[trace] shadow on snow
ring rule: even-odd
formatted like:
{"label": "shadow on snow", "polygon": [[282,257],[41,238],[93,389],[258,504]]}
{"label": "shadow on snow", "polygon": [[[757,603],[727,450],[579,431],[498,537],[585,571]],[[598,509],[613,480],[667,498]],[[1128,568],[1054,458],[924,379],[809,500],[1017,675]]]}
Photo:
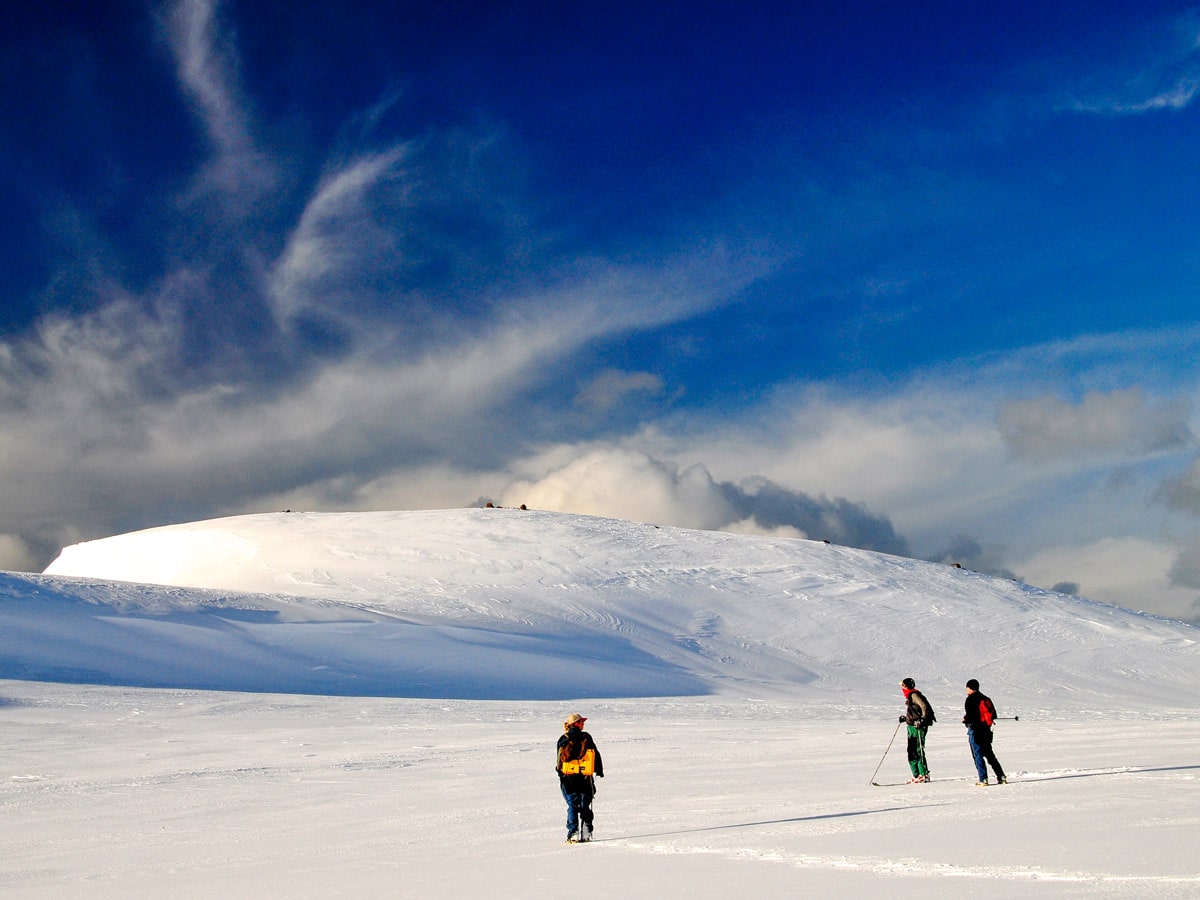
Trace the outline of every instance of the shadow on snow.
{"label": "shadow on snow", "polygon": [[734,829],[741,829],[854,817],[904,811],[917,808],[927,808],[946,804],[923,804],[919,806],[899,806],[780,819],[699,827],[691,829],[684,829],[635,835],[629,835],[597,839],[593,842],[610,842],[665,837]]}

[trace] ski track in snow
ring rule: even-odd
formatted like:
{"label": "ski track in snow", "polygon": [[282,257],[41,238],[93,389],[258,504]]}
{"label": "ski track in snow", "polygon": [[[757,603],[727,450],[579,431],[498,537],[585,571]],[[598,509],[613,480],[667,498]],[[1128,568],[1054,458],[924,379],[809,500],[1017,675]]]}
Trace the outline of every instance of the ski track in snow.
{"label": "ski track in snow", "polygon": [[[864,783],[891,729],[876,718],[845,718],[818,704],[711,697],[592,701],[583,704],[609,770],[597,796],[597,840],[587,848],[562,846],[562,808],[552,772],[552,749],[563,704],[197,693],[4,682],[6,749],[13,775],[0,783],[0,814],[22,827],[0,832],[0,886],[21,896],[73,895],[72,884],[109,896],[208,895],[238,888],[262,895],[548,896],[572,878],[604,897],[694,896],[863,896],[863,892],[938,898],[985,890],[989,896],[1194,896],[1200,887],[1191,861],[1200,795],[1200,717],[1178,715],[1138,722],[1039,719],[1004,731],[997,751],[1015,774],[1010,785],[980,790],[968,784],[970,761],[958,730],[932,731],[930,755],[936,782],[878,789]],[[883,775],[894,778],[906,769],[901,750],[885,760]]]}
{"label": "ski track in snow", "polygon": [[[932,785],[877,788],[864,784],[891,729],[876,717],[833,713],[823,704],[707,697],[582,702],[609,771],[596,800],[599,839],[587,847],[562,847],[562,806],[552,774],[552,749],[564,703],[392,700],[377,698],[215,694],[4,682],[6,759],[14,774],[0,784],[0,816],[21,826],[7,831],[0,856],[0,887],[23,896],[69,895],[78,883],[105,895],[208,895],[250,886],[267,895],[527,896],[574,877],[598,896],[662,896],[662,892],[701,896],[892,893],[941,899],[978,889],[999,896],[1194,896],[1200,885],[1189,861],[1198,827],[1200,716],[1150,710],[1134,729],[1122,721],[1081,722],[1061,714],[1004,728],[996,748],[1015,776],[1006,787],[973,788],[965,742],[958,730],[931,731]],[[901,749],[884,760],[883,775],[893,778],[906,770]]]}
{"label": "ski track in snow", "polygon": [[717,849],[696,847],[680,848],[666,845],[621,841],[625,845],[649,854],[668,855],[710,854],[741,862],[751,860],[785,865],[804,870],[850,871],[896,878],[918,879],[941,878],[974,879],[989,882],[1058,882],[1098,887],[1103,886],[1133,887],[1137,890],[1151,891],[1160,886],[1200,886],[1200,876],[1132,876],[1107,873],[1057,872],[1013,866],[967,866],[947,864],[931,865],[921,859],[877,860],[797,855],[778,850],[766,851],[755,845]]}

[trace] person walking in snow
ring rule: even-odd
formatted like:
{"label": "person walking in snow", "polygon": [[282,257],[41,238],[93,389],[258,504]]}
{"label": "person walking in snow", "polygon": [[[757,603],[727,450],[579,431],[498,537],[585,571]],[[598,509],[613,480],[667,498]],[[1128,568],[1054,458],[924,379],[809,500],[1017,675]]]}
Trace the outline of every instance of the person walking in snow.
{"label": "person walking in snow", "polygon": [[593,739],[583,728],[586,718],[574,712],[564,721],[564,734],[558,739],[556,751],[556,771],[559,777],[561,791],[567,806],[567,841],[571,843],[591,841],[594,820],[592,801],[595,795],[595,777],[604,777],[601,757]]}
{"label": "person walking in snow", "polygon": [[991,699],[979,691],[979,682],[975,679],[971,679],[966,682],[965,712],[963,722],[968,731],[968,739],[978,776],[977,786],[988,786],[988,772],[985,763],[990,763],[999,784],[1006,784],[1006,776],[992,748],[993,735],[992,726],[997,716],[995,707]]}
{"label": "person walking in snow", "polygon": [[931,705],[925,697],[917,688],[913,678],[907,677],[900,682],[906,705],[906,713],[898,719],[907,724],[907,755],[912,776],[908,783],[924,783],[930,781],[930,775],[925,753],[925,745],[927,730],[936,719]]}

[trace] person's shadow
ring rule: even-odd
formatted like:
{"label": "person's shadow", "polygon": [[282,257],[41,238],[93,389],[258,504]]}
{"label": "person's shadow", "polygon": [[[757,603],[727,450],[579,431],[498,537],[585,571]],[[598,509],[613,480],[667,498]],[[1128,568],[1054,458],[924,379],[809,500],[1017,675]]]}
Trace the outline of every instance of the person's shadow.
{"label": "person's shadow", "polygon": [[737,829],[826,820],[902,811],[910,809],[938,806],[947,804],[923,804],[919,806],[898,806],[875,809],[844,812],[771,820],[728,824],[635,835],[625,835],[593,840],[594,842],[644,839],[715,831],[720,830]]}
{"label": "person's shadow", "polygon": [[1117,767],[1094,770],[1086,770],[1058,773],[1023,775],[1017,776],[1009,783],[1019,783],[1101,777],[1109,777],[1136,774],[1200,770],[1200,765],[1189,765],[1187,766],[1155,767]]}

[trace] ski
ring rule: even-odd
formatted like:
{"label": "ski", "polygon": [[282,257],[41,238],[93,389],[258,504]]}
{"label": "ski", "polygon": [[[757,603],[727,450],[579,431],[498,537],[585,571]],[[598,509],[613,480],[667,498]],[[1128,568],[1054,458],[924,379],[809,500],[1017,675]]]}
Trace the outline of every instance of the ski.
{"label": "ski", "polygon": [[878,787],[909,786],[916,786],[920,784],[928,784],[954,782],[969,781],[971,776],[960,776],[958,777],[949,777],[934,779],[929,780],[931,781],[917,783],[909,781],[897,782],[880,782],[872,780],[871,785]]}

